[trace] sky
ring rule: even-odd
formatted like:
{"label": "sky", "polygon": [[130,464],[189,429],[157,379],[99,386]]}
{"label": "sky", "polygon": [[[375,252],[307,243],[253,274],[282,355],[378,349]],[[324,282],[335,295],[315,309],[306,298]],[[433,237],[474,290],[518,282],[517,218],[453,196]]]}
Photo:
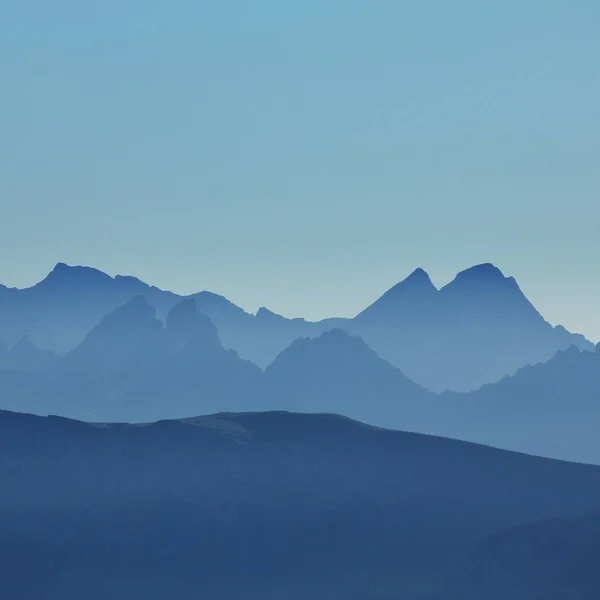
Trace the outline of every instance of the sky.
{"label": "sky", "polygon": [[0,17],[0,282],[21,287],[36,283],[58,262],[90,265],[112,274],[132,274],[161,287],[186,294],[208,288],[252,312],[262,304],[283,315],[315,318],[356,313],[416,267],[424,267],[439,286],[470,265],[490,261],[514,278],[546,318],[600,341],[600,35],[600,3],[596,0],[508,0],[492,3],[475,0],[305,0],[296,3],[277,0],[102,0],[1,0]]}

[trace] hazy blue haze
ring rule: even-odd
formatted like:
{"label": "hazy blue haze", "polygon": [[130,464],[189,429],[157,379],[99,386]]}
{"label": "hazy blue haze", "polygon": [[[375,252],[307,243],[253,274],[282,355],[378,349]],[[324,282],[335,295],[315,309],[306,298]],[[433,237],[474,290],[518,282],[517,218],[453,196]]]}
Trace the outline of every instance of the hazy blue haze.
{"label": "hazy blue haze", "polygon": [[600,255],[600,69],[600,5],[596,0],[486,3],[474,0],[401,2],[392,1],[157,1],[2,0],[0,7],[0,282],[24,286],[39,280],[57,261],[90,264],[111,273],[127,272],[180,293],[211,289],[252,310],[262,303],[283,314],[313,317],[355,314],[418,265],[424,267],[439,285],[473,263],[491,261],[518,279],[525,293],[547,318],[600,340],[598,259]]}

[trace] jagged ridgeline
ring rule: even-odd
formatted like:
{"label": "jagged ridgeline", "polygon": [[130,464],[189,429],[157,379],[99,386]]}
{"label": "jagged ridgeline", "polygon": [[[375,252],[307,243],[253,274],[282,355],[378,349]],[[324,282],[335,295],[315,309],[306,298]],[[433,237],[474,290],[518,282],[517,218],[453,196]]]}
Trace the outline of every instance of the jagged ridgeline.
{"label": "jagged ridgeline", "polygon": [[[548,360],[558,351],[573,345],[589,350],[592,346],[583,336],[571,334],[561,327],[552,327],[533,307],[512,277],[506,277],[493,265],[483,264],[459,273],[451,283],[437,291],[422,268],[417,270],[352,319],[333,318],[318,322],[283,318],[262,307],[255,316],[246,312],[223,297],[207,291],[192,295],[200,311],[212,320],[225,347],[236,350],[241,357],[265,368],[298,337],[314,337],[336,327],[361,337],[383,358],[402,370],[408,377],[432,391],[468,391],[510,375],[523,366]],[[102,318],[139,295],[144,296],[162,321],[182,297],[149,285],[133,277],[111,277],[90,267],[72,267],[59,263],[44,280],[30,288],[20,290],[0,287],[0,339],[11,346],[25,335],[39,348],[63,354],[75,348]]]}
{"label": "jagged ridgeline", "polygon": [[[548,324],[525,298],[513,278],[505,278],[498,269],[487,263],[460,273],[452,283],[437,291],[424,271],[417,270],[353,319],[332,319],[316,323],[280,317],[263,308],[252,316],[220,296],[205,292],[184,298],[153,288],[132,277],[112,277],[90,268],[58,265],[42,283],[24,290],[2,289],[1,329],[9,341],[0,350],[0,408],[43,415],[51,414],[91,421],[147,422],[229,411],[283,410],[338,413],[375,425],[452,437],[545,456],[596,463],[600,461],[600,443],[595,432],[600,425],[597,394],[600,384],[599,354],[588,340]],[[465,388],[490,380],[494,382],[473,391],[434,391],[447,386],[431,384],[438,375],[449,383],[451,378],[461,378]],[[256,357],[264,351],[273,357],[267,362]]]}

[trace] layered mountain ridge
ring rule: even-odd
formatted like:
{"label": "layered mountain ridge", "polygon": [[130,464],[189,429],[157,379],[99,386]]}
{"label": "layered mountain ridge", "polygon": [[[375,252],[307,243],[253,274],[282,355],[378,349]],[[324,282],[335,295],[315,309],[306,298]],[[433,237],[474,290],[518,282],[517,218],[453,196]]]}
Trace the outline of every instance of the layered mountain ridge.
{"label": "layered mountain ridge", "polygon": [[[223,345],[264,369],[298,337],[316,337],[335,327],[359,336],[381,356],[400,369],[410,378],[432,391],[469,391],[515,373],[520,367],[548,360],[558,351],[574,344],[583,349],[591,349],[591,344],[582,336],[569,333],[563,327],[553,327],[543,319],[522,293],[516,282],[491,264],[483,264],[461,272],[452,282],[437,291],[424,269],[417,269],[353,319],[333,318],[317,322],[282,317],[263,307],[253,316],[223,297],[207,291],[192,295],[201,313],[209,317],[216,327]],[[5,288],[0,296],[0,339],[12,345],[26,334],[38,348],[65,353],[77,346],[102,317],[139,295],[144,296],[161,321],[183,297],[149,285],[131,276],[111,276],[90,267],[72,267],[60,262],[45,279],[34,286],[22,290]]]}
{"label": "layered mountain ridge", "polygon": [[[382,358],[361,338],[336,327],[314,338],[299,337],[274,360],[265,371],[223,346],[218,330],[208,317],[199,312],[196,299],[184,299],[170,310],[164,322],[157,318],[156,311],[143,296],[137,296],[102,320],[76,348],[62,357],[54,356],[50,366],[37,360],[18,368],[6,368],[7,358],[0,359],[0,408],[43,415],[53,414],[89,421],[116,421],[145,422],[225,411],[251,410],[256,411],[285,410],[308,413],[325,412],[342,414],[369,424],[466,440],[544,456],[600,464],[600,445],[596,431],[600,425],[600,408],[597,392],[600,387],[600,354],[573,346],[556,354],[549,362],[522,368],[515,374],[470,393],[433,393],[411,380],[404,372]],[[46,351],[32,350],[29,342],[29,356],[47,356]]]}

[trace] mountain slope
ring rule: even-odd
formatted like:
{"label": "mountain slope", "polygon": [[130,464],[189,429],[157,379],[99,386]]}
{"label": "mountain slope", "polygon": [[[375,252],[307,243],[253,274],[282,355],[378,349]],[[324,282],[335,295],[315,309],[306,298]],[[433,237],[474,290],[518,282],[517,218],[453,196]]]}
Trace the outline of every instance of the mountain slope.
{"label": "mountain slope", "polygon": [[432,303],[436,300],[438,292],[427,273],[419,267],[405,279],[391,288],[377,300],[354,318],[354,322],[363,326],[382,323],[388,326],[395,323],[407,326],[407,321],[412,320],[419,315],[425,316],[429,314]]}
{"label": "mountain slope", "polygon": [[58,358],[52,351],[44,350],[40,350],[29,340],[28,336],[24,336],[10,350],[5,346],[0,345],[0,371],[18,371],[27,373],[44,372],[50,371],[56,365]]}
{"label": "mountain slope", "polygon": [[[92,425],[56,418],[0,413],[0,477],[5,484],[0,499],[0,556],[3,560],[2,595],[13,599],[38,597],[47,600],[84,598],[162,598],[168,589],[182,599],[195,598],[199,592],[224,600],[269,596],[264,592],[279,584],[279,597],[348,598],[423,598],[406,587],[413,577],[431,583],[449,566],[448,561],[492,533],[529,521],[576,515],[599,506],[600,471],[596,468],[541,459],[443,439],[376,429],[335,416],[277,413],[231,414],[148,425]],[[386,580],[387,591],[375,584]]]}
{"label": "mountain slope", "polygon": [[78,348],[54,363],[54,369],[25,372],[3,371],[0,359],[0,408],[45,415],[50,413],[89,421],[116,420],[143,422],[222,411],[249,410],[290,410],[298,412],[335,412],[375,425],[455,438],[549,457],[600,464],[600,444],[597,433],[600,426],[600,373],[599,352],[579,351],[576,347],[560,352],[548,362],[519,370],[516,375],[473,392],[434,394],[415,383],[371,349],[361,339],[336,328],[316,338],[299,338],[264,371],[221,346],[218,333],[209,318],[199,313],[192,299],[183,301],[168,314],[165,325],[156,319],[154,309],[141,297],[105,318]]}
{"label": "mountain slope", "polygon": [[263,395],[273,403],[265,408],[312,412],[335,412],[373,424],[394,423],[394,427],[408,422],[414,427],[416,418],[424,415],[433,395],[410,380],[399,370],[382,359],[358,337],[350,335],[339,329],[334,329],[314,339],[300,338],[278,356],[265,372],[266,390]]}
{"label": "mountain slope", "polygon": [[324,410],[339,413],[376,425],[460,439],[555,458],[600,464],[600,445],[597,434],[600,424],[600,352],[581,351],[575,347],[557,353],[550,361],[521,369],[513,376],[470,393],[447,392],[442,394],[433,394],[414,383],[400,371],[382,359],[360,339],[338,330],[323,334],[320,338],[298,340],[278,357],[265,373],[267,391],[261,395],[270,402],[258,404],[258,409],[283,409],[318,412]]}
{"label": "mountain slope", "polygon": [[600,464],[600,445],[597,434],[600,424],[600,353],[597,348],[593,352],[581,351],[574,346],[559,352],[548,362],[520,369],[514,376],[467,394],[446,393],[440,396],[445,407],[452,407],[429,432],[553,457]]}
{"label": "mountain slope", "polygon": [[164,342],[164,325],[156,316],[156,311],[142,295],[137,295],[127,303],[105,316],[96,327],[91,330],[77,347],[65,355],[63,362],[63,369],[105,372],[120,370],[135,369],[139,364],[159,360]]}
{"label": "mountain slope", "polygon": [[236,410],[248,407],[253,401],[253,391],[259,389],[261,370],[253,364],[239,358],[235,351],[223,349],[216,329],[208,317],[198,312],[195,299],[187,299],[174,306],[166,316],[166,324],[157,319],[155,310],[143,296],[136,296],[131,300],[108,315],[88,334],[80,345],[55,362],[55,368],[43,376],[33,378],[24,373],[9,373],[0,371],[0,387],[3,408],[44,415],[53,413],[67,417],[96,421],[100,420],[151,421],[163,418],[177,418],[223,410]]}
{"label": "mountain slope", "polygon": [[147,296],[160,311],[166,312],[178,299],[175,295],[147,285],[135,278],[118,276],[113,278],[98,270],[88,267],[72,267],[59,262],[44,280],[29,288],[8,290],[11,294],[5,294],[0,313],[0,338],[10,343],[27,334],[36,346],[62,353],[67,352],[80,343],[88,332],[107,314],[140,294]]}
{"label": "mountain slope", "polygon": [[465,578],[472,582],[477,598],[485,597],[490,600],[502,600],[507,597],[517,600],[529,600],[533,598],[543,598],[547,600],[561,600],[565,598],[595,598],[600,591],[600,575],[596,561],[600,553],[600,512],[591,512],[586,515],[553,519],[524,524],[490,536],[478,547]]}
{"label": "mountain slope", "polygon": [[[117,275],[112,277],[96,269],[58,263],[45,279],[30,288],[22,289],[6,289],[0,296],[0,338],[12,345],[26,333],[38,347],[65,353],[77,346],[103,317],[138,296],[143,296],[156,310],[159,318],[164,319],[169,310],[184,297],[147,284],[134,277]],[[201,310],[217,322],[228,323],[252,317],[219,295],[202,292],[193,296]]]}
{"label": "mountain slope", "polygon": [[563,327],[553,327],[545,321],[523,294],[514,278],[504,276],[500,270],[491,264],[481,264],[459,273],[453,281],[437,292],[425,272],[418,271],[393,288],[353,320],[350,330],[358,334],[385,359],[401,368],[407,376],[434,391],[440,392],[446,390],[469,391],[513,374],[521,367],[549,360],[556,352],[572,345],[589,350],[593,345],[582,336],[570,334]]}

